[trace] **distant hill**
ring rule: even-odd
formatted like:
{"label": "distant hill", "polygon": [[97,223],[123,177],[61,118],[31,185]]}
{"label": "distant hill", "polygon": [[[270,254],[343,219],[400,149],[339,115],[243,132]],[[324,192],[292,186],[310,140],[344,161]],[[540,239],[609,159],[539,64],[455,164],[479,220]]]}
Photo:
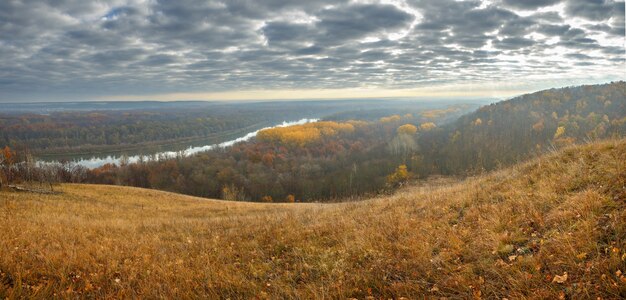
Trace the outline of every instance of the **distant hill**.
{"label": "distant hill", "polygon": [[[624,265],[626,258],[626,139],[593,143],[566,149],[520,165],[453,184],[426,183],[404,189],[394,195],[353,203],[325,204],[271,204],[216,201],[145,189],[97,185],[62,185],[62,195],[43,195],[0,191],[0,298],[255,298],[262,299],[295,298],[462,298],[618,299],[626,297]],[[490,108],[477,113],[486,120],[499,120]]]}
{"label": "distant hill", "polygon": [[540,91],[482,107],[476,111],[461,117],[457,121],[427,133],[420,137],[419,142],[424,164],[420,169],[423,174],[438,172],[445,174],[458,174],[468,171],[491,170],[501,165],[509,165],[527,158],[536,153],[542,153],[551,148],[577,143],[611,137],[616,138],[623,137],[626,133],[626,81],[597,85],[588,85]]}

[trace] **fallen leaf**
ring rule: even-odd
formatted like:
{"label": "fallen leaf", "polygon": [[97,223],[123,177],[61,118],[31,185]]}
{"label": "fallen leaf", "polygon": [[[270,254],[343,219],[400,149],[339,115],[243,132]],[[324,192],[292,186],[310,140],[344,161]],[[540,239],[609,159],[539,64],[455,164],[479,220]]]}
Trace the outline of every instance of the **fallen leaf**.
{"label": "fallen leaf", "polygon": [[552,277],[550,274],[546,274],[545,278],[546,278],[547,281],[551,281]]}
{"label": "fallen leaf", "polygon": [[516,260],[517,256],[518,255],[510,255],[512,256],[508,256],[508,260],[511,261],[512,261]]}
{"label": "fallen leaf", "polygon": [[86,292],[93,290],[93,286],[88,280],[85,284],[84,291],[88,291]]}
{"label": "fallen leaf", "polygon": [[552,281],[552,283],[556,283],[554,282],[561,284],[566,282],[568,278],[568,273],[566,272],[564,272],[563,275],[554,275],[554,277]]}
{"label": "fallen leaf", "polygon": [[482,294],[481,290],[478,289],[473,291],[473,299],[483,299],[481,298]]}

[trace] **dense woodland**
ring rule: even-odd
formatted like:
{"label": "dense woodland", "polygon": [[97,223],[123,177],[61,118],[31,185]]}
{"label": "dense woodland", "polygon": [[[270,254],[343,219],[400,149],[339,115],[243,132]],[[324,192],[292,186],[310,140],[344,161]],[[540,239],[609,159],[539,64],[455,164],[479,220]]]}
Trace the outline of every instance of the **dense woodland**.
{"label": "dense woodland", "polygon": [[[434,107],[448,106],[448,103],[416,104],[404,101],[390,101],[384,109],[378,107],[382,105],[380,101],[349,101],[322,101],[239,103],[228,104],[208,102],[184,102],[176,106],[171,103],[148,103],[144,105],[128,103],[100,103],[89,106],[81,103],[78,110],[69,110],[44,112],[29,107],[17,106],[15,111],[8,109],[5,113],[0,112],[0,147],[25,148],[36,154],[78,153],[137,148],[148,145],[168,144],[193,140],[206,139],[215,143],[250,132],[257,129],[286,121],[292,121],[304,118],[318,118],[331,115],[339,119],[343,118],[342,113],[359,114],[367,118],[377,118],[381,113],[416,112]],[[92,110],[102,105],[107,110]],[[466,110],[473,106],[465,105]]]}
{"label": "dense woodland", "polygon": [[[68,172],[66,167],[58,167],[56,171],[64,181],[71,181],[126,185],[159,189],[213,198],[270,202],[325,201],[367,194],[379,193],[399,186],[408,180],[420,180],[438,174],[464,176],[512,164],[552,149],[589,140],[623,136],[626,131],[626,82],[546,90],[485,106],[472,113],[459,117],[463,107],[453,106],[447,109],[424,110],[416,114],[390,115],[372,121],[348,120],[335,116],[334,120],[260,131],[256,139],[227,148],[185,157],[120,165],[108,165],[92,170],[76,168]],[[446,122],[453,117],[456,121]]]}
{"label": "dense woodland", "polygon": [[231,133],[240,130],[249,131],[251,127],[263,127],[278,121],[284,111],[266,110],[260,111],[217,107],[212,109],[180,109],[143,111],[139,110],[121,111],[95,111],[87,112],[79,111],[57,112],[50,114],[25,114],[0,116],[0,144],[18,147],[23,145],[38,153],[102,149],[102,146],[116,146],[143,145],[155,142],[173,142],[191,138],[203,138]]}
{"label": "dense woodland", "polygon": [[366,193],[375,193],[391,185],[398,185],[406,176],[395,179],[388,176],[407,161],[407,156],[415,147],[413,135],[417,132],[407,133],[397,129],[406,123],[426,124],[422,130],[429,130],[436,126],[431,119],[457,112],[458,107],[435,114],[431,111],[417,116],[410,114],[385,117],[373,122],[359,121],[349,121],[343,122],[327,121],[260,131],[255,141],[237,144],[230,148],[202,153],[188,157],[121,166],[107,165],[89,172],[88,182],[129,185],[154,188],[208,197],[236,200],[271,201],[304,201],[336,199]]}
{"label": "dense woodland", "polygon": [[427,133],[419,137],[420,153],[425,158],[419,170],[424,175],[435,173],[450,174],[462,174],[474,171],[488,170],[521,161],[533,155],[566,145],[598,139],[623,136],[626,132],[626,82],[618,82],[608,84],[579,86],[560,89],[551,89],[525,95],[509,100],[482,107],[475,112],[461,117],[457,121]]}

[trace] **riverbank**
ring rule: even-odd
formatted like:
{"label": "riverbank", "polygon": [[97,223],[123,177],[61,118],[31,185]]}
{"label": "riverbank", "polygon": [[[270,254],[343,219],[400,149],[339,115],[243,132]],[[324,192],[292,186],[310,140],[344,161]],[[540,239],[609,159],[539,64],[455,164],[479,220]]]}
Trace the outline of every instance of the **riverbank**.
{"label": "riverbank", "polygon": [[[220,138],[207,138],[197,139],[195,144],[189,145],[193,141],[178,142],[172,145],[179,145],[179,147],[172,147],[168,149],[169,145],[148,145],[140,146],[138,145],[131,148],[122,148],[115,151],[108,151],[96,152],[91,155],[87,152],[79,154],[39,155],[38,162],[45,163],[56,163],[62,161],[68,161],[74,164],[90,168],[96,168],[106,164],[119,164],[123,161],[130,163],[135,163],[139,161],[144,160],[167,158],[172,158],[179,155],[186,156],[192,155],[199,152],[213,150],[211,149],[229,147],[235,143],[247,141],[256,136],[257,132],[264,129],[302,124],[312,122],[316,122],[320,119],[311,118],[313,119],[304,118],[296,121],[284,121],[277,125],[263,127],[263,123],[259,123],[255,126],[250,126],[240,129],[235,132],[221,133],[221,142],[219,142]],[[198,141],[208,141],[205,143],[198,143]],[[150,146],[155,148],[149,149]]]}

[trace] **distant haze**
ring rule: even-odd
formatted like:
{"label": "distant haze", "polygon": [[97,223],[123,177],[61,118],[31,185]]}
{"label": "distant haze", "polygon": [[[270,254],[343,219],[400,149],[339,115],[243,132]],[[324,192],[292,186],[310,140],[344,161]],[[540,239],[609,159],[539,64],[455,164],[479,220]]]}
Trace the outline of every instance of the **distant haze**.
{"label": "distant haze", "polygon": [[213,1],[197,0],[169,1],[127,0],[99,1],[75,0],[0,1],[0,102],[146,100],[225,100],[357,98],[382,97],[506,97],[546,88],[626,79],[624,2],[611,0],[497,0],[483,1],[427,0],[347,1],[314,0],[302,1],[246,0]]}

